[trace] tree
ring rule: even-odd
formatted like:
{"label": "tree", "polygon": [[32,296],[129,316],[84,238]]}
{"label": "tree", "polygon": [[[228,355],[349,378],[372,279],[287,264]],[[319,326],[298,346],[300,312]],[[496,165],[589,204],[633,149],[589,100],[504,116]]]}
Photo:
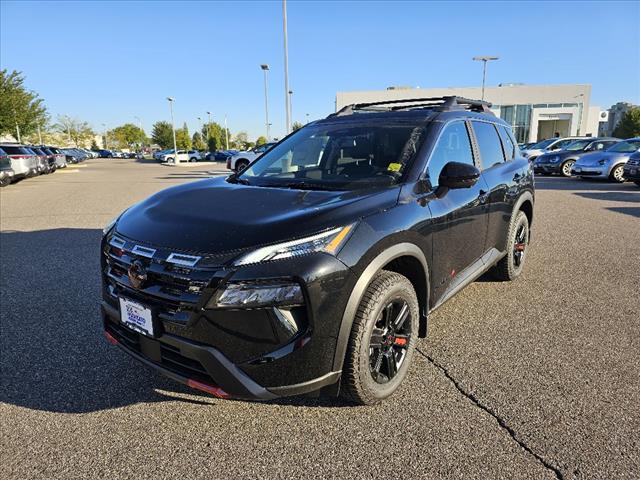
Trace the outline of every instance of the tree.
{"label": "tree", "polygon": [[614,137],[623,138],[628,138],[640,136],[640,107],[632,107],[623,115],[620,121],[614,130],[613,135]]}
{"label": "tree", "polygon": [[176,142],[178,150],[186,150],[191,149],[192,143],[189,134],[188,128],[185,121],[182,128],[176,131]]}
{"label": "tree", "polygon": [[66,115],[59,115],[57,118],[57,123],[53,126],[57,131],[67,136],[68,143],[73,143],[77,147],[89,145],[93,139],[94,141],[95,133],[88,123]]}
{"label": "tree", "polygon": [[17,137],[17,132],[16,125],[18,125],[21,134],[29,134],[37,131],[38,126],[43,127],[48,121],[48,116],[43,101],[35,92],[27,90],[24,86],[24,78],[21,72],[13,71],[10,74],[5,68],[0,71],[0,134],[11,134]]}
{"label": "tree", "polygon": [[95,140],[93,138],[90,149],[95,151],[99,150],[99,147]]}
{"label": "tree", "polygon": [[259,136],[256,140],[255,145],[258,146],[262,145],[268,142],[265,136]]}
{"label": "tree", "polygon": [[159,145],[162,149],[166,149],[173,148],[174,145],[173,140],[173,131],[171,123],[164,121],[159,121],[153,124],[152,131],[152,139],[155,144]]}
{"label": "tree", "polygon": [[204,141],[200,132],[195,132],[192,137],[192,145],[194,149],[199,150],[203,150],[207,148],[207,146]]}
{"label": "tree", "polygon": [[292,125],[292,131],[295,131],[303,127],[304,126],[301,122],[295,121],[294,121]]}
{"label": "tree", "polygon": [[243,150],[245,150],[249,148],[249,144],[248,135],[245,131],[240,131],[235,135],[234,142],[237,147]]}
{"label": "tree", "polygon": [[207,140],[207,144],[209,151],[215,151],[219,149],[226,149],[226,141],[227,135],[231,138],[230,132],[220,125],[216,122],[212,122],[204,125],[202,129],[202,137]]}
{"label": "tree", "polygon": [[137,146],[142,146],[146,140],[146,135],[141,128],[131,123],[127,123],[115,128],[108,132],[109,139],[109,143],[117,145],[120,148],[134,148]]}

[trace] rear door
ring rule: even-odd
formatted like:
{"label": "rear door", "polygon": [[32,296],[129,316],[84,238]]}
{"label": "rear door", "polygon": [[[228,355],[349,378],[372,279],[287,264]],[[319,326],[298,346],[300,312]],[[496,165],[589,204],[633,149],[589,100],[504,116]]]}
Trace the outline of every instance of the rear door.
{"label": "rear door", "polygon": [[481,176],[488,188],[488,195],[487,202],[489,206],[488,225],[486,249],[488,262],[492,260],[492,256],[499,253],[491,250],[503,251],[511,215],[511,206],[513,202],[509,192],[514,192],[520,179],[519,169],[514,162],[517,152],[514,139],[512,135],[505,126],[479,120],[472,120],[472,125],[480,162]]}

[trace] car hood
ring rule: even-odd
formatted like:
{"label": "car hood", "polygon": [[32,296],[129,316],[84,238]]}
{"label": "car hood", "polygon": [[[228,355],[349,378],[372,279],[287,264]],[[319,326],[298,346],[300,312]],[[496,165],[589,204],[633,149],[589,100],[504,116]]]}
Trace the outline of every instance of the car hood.
{"label": "car hood", "polygon": [[580,157],[576,163],[576,165],[581,166],[592,166],[597,165],[600,160],[627,160],[631,153],[611,152],[603,151],[601,152],[595,152],[589,153]]}
{"label": "car hood", "polygon": [[325,229],[349,224],[373,212],[392,207],[397,203],[399,187],[392,187],[376,190],[339,192],[335,191],[313,191],[249,186],[229,183],[223,178],[214,178],[173,187],[157,193],[127,210],[117,222],[116,232],[131,239],[156,246],[203,253],[218,253],[275,243],[314,234]]}

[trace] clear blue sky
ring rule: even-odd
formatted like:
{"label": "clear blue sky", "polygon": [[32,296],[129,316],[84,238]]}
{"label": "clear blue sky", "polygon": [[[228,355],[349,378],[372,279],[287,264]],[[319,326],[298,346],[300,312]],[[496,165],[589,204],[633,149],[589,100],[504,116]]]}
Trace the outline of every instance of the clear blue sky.
{"label": "clear blue sky", "polygon": [[[264,132],[263,79],[259,64],[270,63],[270,111],[273,135],[283,135],[284,125],[282,6],[280,1],[238,2],[176,2],[147,0],[143,2],[54,2],[2,1],[0,14],[0,63],[3,68],[21,70],[27,77],[27,86],[42,95],[54,119],[57,114],[67,114],[90,122],[99,131],[103,122],[111,128],[140,116],[147,132],[154,121],[170,118],[166,97],[174,95],[176,124],[186,121],[193,133],[198,118],[210,109],[217,122],[227,113],[231,131],[246,130],[253,139]],[[482,65],[470,59],[475,55],[500,55],[500,60],[490,65],[487,83],[520,82],[531,84],[592,83],[592,104],[607,107],[618,101],[640,102],[640,2],[472,2],[468,3],[288,1],[289,32],[290,87],[293,91],[293,120],[322,117],[334,110],[335,91],[381,89],[394,84],[427,87],[480,85]]]}

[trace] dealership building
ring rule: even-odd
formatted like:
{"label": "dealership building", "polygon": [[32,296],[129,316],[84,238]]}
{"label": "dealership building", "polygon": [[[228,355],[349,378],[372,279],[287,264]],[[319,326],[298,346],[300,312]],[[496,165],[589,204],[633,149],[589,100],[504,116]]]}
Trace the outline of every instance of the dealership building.
{"label": "dealership building", "polygon": [[[494,113],[512,126],[518,143],[532,142],[555,136],[597,136],[599,131],[599,123],[606,120],[606,115],[602,115],[600,107],[590,105],[591,85],[584,84],[547,85],[501,84],[496,87],[485,87],[485,99],[493,104],[491,109]],[[336,93],[336,111],[349,104],[405,99],[449,96],[453,95],[476,99],[480,99],[482,95],[482,87],[413,88],[409,87],[390,87],[385,90],[341,92]]]}

